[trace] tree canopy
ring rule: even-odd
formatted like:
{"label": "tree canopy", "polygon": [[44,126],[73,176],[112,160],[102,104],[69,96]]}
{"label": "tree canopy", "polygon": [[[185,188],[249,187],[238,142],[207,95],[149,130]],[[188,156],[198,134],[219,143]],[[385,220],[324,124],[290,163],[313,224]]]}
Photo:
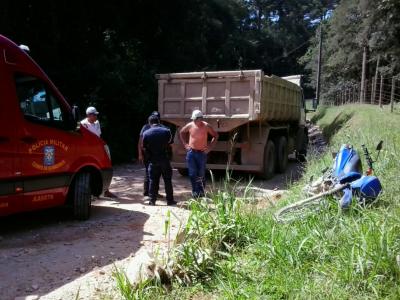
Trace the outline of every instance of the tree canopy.
{"label": "tree canopy", "polygon": [[[115,162],[130,160],[135,155],[138,133],[148,114],[157,108],[157,85],[154,77],[155,73],[189,71],[243,69],[255,68],[264,70],[267,74],[288,75],[303,72],[303,65],[298,62],[299,57],[304,56],[314,36],[320,17],[332,9],[337,1],[330,0],[184,0],[163,1],[159,0],[126,0],[99,2],[91,0],[83,1],[42,1],[24,0],[18,1],[4,0],[1,7],[0,32],[16,42],[29,45],[32,56],[45,70],[71,104],[78,104],[82,111],[88,105],[95,105],[99,111],[105,139],[110,145]],[[379,11],[391,10],[389,2],[396,6],[395,0],[387,2]]]}
{"label": "tree canopy", "polygon": [[[324,35],[323,50],[322,78],[323,96],[328,100],[334,92],[347,86],[359,84],[361,80],[362,58],[363,48],[366,47],[368,64],[367,75],[369,79],[375,71],[376,61],[380,56],[380,64],[379,71],[387,77],[398,76],[400,72],[400,2],[396,0],[383,0],[379,1],[365,0],[342,0],[333,12],[331,16],[322,23]],[[312,75],[311,85],[315,87],[315,79],[318,46],[316,37],[307,53],[300,60]]]}

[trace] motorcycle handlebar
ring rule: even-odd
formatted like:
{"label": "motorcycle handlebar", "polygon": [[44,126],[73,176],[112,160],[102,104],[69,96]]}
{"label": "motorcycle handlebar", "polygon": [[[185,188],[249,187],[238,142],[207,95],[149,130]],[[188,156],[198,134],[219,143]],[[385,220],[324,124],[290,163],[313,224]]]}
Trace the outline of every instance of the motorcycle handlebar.
{"label": "motorcycle handlebar", "polygon": [[361,144],[364,154],[365,158],[366,158],[369,169],[373,170],[373,161],[368,151],[367,147],[363,144],[362,146]]}

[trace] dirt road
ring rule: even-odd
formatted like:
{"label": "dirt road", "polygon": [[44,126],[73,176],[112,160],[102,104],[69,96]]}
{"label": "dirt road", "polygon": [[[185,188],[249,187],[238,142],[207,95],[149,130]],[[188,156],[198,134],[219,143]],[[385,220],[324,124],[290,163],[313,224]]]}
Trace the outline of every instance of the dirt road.
{"label": "dirt road", "polygon": [[[0,218],[0,300],[13,299],[18,296],[37,295],[42,299],[74,299],[79,290],[79,299],[103,299],[112,295],[112,299],[118,299],[118,294],[115,289],[112,273],[115,267],[125,265],[140,251],[152,251],[165,248],[167,241],[164,232],[164,222],[169,208],[179,219],[172,217],[171,237],[176,233],[182,220],[187,217],[188,211],[180,206],[168,208],[162,198],[155,207],[144,205],[142,194],[143,169],[137,165],[124,165],[115,168],[111,191],[119,197],[115,200],[102,198],[93,202],[92,215],[89,221],[83,222],[73,221],[63,209],[56,209]],[[285,189],[286,184],[298,178],[300,171],[298,165],[291,163],[286,174],[278,175],[270,181],[255,180],[252,185],[270,190]],[[174,171],[173,184],[177,202],[184,203],[189,196],[190,186],[189,180]],[[234,176],[246,185],[247,180],[246,175],[238,174]]]}

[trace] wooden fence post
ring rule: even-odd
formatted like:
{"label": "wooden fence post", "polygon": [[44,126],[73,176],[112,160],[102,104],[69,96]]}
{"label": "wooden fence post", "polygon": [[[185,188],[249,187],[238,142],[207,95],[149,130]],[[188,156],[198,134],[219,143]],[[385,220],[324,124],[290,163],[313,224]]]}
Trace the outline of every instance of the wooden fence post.
{"label": "wooden fence post", "polygon": [[376,78],[374,77],[372,77],[371,82],[371,94],[370,103],[373,104],[374,100],[375,93],[376,83]]}
{"label": "wooden fence post", "polygon": [[367,56],[367,47],[365,44],[363,48],[362,68],[361,80],[360,99],[360,103],[364,103],[365,101],[365,84],[366,74]]}
{"label": "wooden fence post", "polygon": [[380,85],[379,103],[380,108],[382,108],[382,103],[383,89],[383,85],[384,81],[383,74],[381,74]]}
{"label": "wooden fence post", "polygon": [[393,113],[394,105],[394,101],[395,87],[396,81],[395,77],[392,77],[391,95],[390,101],[391,113]]}
{"label": "wooden fence post", "polygon": [[[373,95],[371,97],[371,104],[374,104],[376,97],[376,89],[378,77],[378,72],[380,61],[380,55],[378,55],[376,66],[375,74],[373,82]],[[372,101],[373,99],[373,103]]]}

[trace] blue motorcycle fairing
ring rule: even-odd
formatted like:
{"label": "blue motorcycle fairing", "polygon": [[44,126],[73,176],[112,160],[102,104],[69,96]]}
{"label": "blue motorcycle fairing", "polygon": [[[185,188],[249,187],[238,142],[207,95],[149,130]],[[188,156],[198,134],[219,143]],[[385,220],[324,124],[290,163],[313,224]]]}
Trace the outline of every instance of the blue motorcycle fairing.
{"label": "blue motorcycle fairing", "polygon": [[340,201],[340,207],[343,209],[345,209],[349,207],[352,201],[352,190],[349,188],[347,188],[343,190],[343,195]]}
{"label": "blue motorcycle fairing", "polygon": [[339,183],[342,184],[349,183],[354,181],[360,179],[362,175],[358,172],[351,171],[347,173],[346,173],[341,177],[339,179]]}
{"label": "blue motorcycle fairing", "polygon": [[340,149],[336,156],[333,167],[333,175],[338,178],[343,177],[347,173],[351,172],[355,172],[362,173],[361,160],[357,152],[351,147],[345,144],[343,144]]}
{"label": "blue motorcycle fairing", "polygon": [[381,184],[378,178],[374,176],[364,176],[359,179],[351,183],[351,188],[362,197],[364,198],[373,200],[374,199],[378,196],[382,189],[382,188]]}

